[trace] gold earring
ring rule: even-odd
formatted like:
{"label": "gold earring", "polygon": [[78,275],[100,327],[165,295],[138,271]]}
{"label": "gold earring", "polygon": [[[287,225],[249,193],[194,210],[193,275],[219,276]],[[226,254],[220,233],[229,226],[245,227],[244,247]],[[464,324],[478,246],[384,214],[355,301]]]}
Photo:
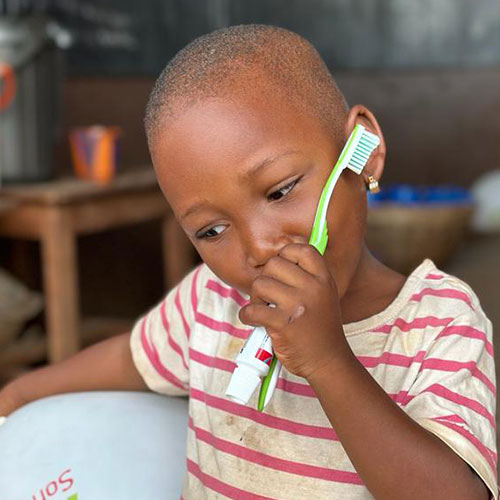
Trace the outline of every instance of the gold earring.
{"label": "gold earring", "polygon": [[368,188],[370,192],[370,193],[374,194],[379,192],[380,190],[378,181],[372,176],[369,176],[368,179]]}

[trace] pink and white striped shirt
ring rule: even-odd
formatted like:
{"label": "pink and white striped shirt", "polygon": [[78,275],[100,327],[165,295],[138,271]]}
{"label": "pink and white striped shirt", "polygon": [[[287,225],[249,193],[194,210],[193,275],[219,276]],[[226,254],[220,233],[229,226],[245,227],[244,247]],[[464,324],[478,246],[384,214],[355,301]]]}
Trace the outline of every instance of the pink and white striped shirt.
{"label": "pink and white striped shirt", "polygon": [[[197,500],[227,498],[240,500],[366,499],[373,498],[357,473],[307,381],[290,373],[283,367],[273,399],[262,414],[256,410],[257,390],[246,407],[227,400],[224,393],[234,367],[234,359],[251,329],[238,320],[238,311],[249,299],[216,277],[203,263],[185,277],[159,304],[137,322],[130,337],[133,360],[149,388],[156,392],[174,396],[189,395],[189,422],[187,452],[187,472],[182,493],[183,500]],[[491,323],[482,310],[475,294],[464,282],[439,270],[427,258],[409,277],[395,300],[383,311],[364,320],[344,325],[345,335],[357,358],[385,391],[408,415],[447,444],[478,473],[490,491],[490,498],[498,499],[495,410],[496,406],[496,388]]]}

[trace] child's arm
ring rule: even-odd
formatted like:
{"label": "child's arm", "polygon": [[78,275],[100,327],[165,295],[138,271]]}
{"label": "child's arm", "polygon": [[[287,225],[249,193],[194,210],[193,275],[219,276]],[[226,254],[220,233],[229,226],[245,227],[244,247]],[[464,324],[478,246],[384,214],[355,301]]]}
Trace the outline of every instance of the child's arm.
{"label": "child's arm", "polygon": [[[485,500],[489,497],[486,485],[467,462],[439,438],[414,420],[392,400],[356,357],[346,339],[341,320],[340,303],[335,281],[326,266],[326,262],[312,246],[295,243],[283,247],[278,256],[269,259],[253,283],[250,303],[240,310],[239,316],[243,323],[254,326],[264,325],[272,339],[273,348],[278,358],[290,373],[307,379],[352,463],[369,491],[378,499],[417,499],[452,498],[456,500]],[[442,371],[441,379],[435,378],[435,390],[444,392],[446,396],[440,404],[452,414],[463,404],[481,406],[473,400],[463,403],[475,389],[468,370],[461,368],[460,373],[466,398],[448,390],[451,378],[448,371]],[[480,355],[488,356],[484,342],[480,341],[476,345],[476,359],[472,356],[470,363],[483,377],[483,385],[486,377],[477,367]],[[472,349],[466,335],[461,335],[465,340],[458,352],[466,353]],[[493,413],[494,399],[489,398],[490,412],[482,407],[478,413]],[[478,324],[474,320],[469,327],[479,339],[482,333],[472,327]],[[490,356],[488,363],[490,378],[494,377],[493,363]],[[441,355],[429,352],[425,354],[439,362]],[[478,401],[487,397],[486,389],[482,389]],[[491,476],[490,485],[496,489],[496,479]],[[268,303],[277,304],[275,308],[268,307]],[[441,387],[440,382],[449,385]]]}
{"label": "child's arm", "polygon": [[144,391],[149,390],[133,363],[129,345],[130,333],[112,337],[89,347],[69,358],[58,363],[35,370],[19,377],[6,385],[0,392],[0,415],[6,416],[21,406],[35,400],[48,396],[61,393],[98,390],[121,390]]}
{"label": "child's arm", "polygon": [[362,364],[354,360],[351,364],[326,368],[308,379],[337,435],[357,471],[374,497],[382,499],[403,498],[413,499],[442,498],[485,500],[491,498],[484,483],[467,463],[439,438],[417,423],[393,402]]}

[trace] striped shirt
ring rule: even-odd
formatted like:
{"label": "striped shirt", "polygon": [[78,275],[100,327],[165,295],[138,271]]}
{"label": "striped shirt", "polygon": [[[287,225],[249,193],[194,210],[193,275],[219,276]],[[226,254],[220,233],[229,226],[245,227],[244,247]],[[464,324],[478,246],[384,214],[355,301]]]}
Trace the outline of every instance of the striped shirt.
{"label": "striped shirt", "polygon": [[[174,396],[189,395],[189,417],[187,445],[187,471],[182,492],[183,500],[224,499],[259,499],[302,500],[306,498],[355,500],[373,498],[355,469],[307,381],[290,373],[283,366],[272,401],[261,414],[256,409],[257,390],[246,407],[226,399],[224,393],[235,365],[234,360],[251,329],[239,321],[238,312],[249,298],[219,279],[202,263],[134,326],[130,343],[134,362],[149,388],[155,392]],[[490,498],[498,499],[495,410],[496,406],[496,387],[491,323],[482,310],[477,297],[466,283],[437,269],[431,260],[426,259],[407,279],[399,294],[385,310],[364,320],[344,325],[345,337],[358,360],[391,398],[414,420],[441,439],[475,470],[490,490]]]}

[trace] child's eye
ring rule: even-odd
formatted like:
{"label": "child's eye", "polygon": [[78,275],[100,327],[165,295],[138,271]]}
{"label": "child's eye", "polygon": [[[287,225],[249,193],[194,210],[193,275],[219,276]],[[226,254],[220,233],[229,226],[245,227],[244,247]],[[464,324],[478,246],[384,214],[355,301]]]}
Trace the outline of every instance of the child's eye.
{"label": "child's eye", "polygon": [[269,195],[268,194],[268,199],[271,200],[278,200],[287,195],[293,188],[298,182],[301,179],[296,179],[274,192]]}
{"label": "child's eye", "polygon": [[[224,225],[216,225],[204,232],[197,233],[195,236],[199,239],[209,239],[214,238],[219,235],[221,234],[225,227]],[[216,230],[217,228],[222,228],[219,233]]]}

